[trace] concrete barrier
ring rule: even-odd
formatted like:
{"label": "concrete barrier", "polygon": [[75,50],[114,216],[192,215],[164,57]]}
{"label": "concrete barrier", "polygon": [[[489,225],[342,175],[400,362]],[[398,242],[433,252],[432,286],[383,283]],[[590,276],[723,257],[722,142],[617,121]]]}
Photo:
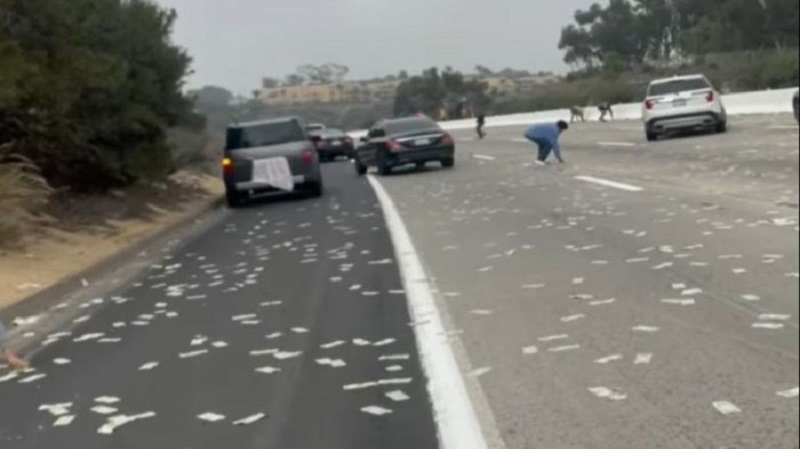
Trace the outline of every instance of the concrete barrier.
{"label": "concrete barrier", "polygon": [[[730,115],[792,113],[792,97],[797,88],[737,93],[723,96],[723,102]],[[498,116],[487,116],[486,128],[496,127],[519,126],[563,120],[569,120],[571,112],[567,109]],[[640,120],[642,115],[642,103],[614,105],[615,119],[620,120]],[[476,126],[474,119],[439,122],[445,130],[453,130],[470,129]],[[598,121],[601,113],[594,107],[588,107],[585,112],[586,121]],[[366,131],[361,130],[349,133],[354,137],[359,138],[365,135]]]}

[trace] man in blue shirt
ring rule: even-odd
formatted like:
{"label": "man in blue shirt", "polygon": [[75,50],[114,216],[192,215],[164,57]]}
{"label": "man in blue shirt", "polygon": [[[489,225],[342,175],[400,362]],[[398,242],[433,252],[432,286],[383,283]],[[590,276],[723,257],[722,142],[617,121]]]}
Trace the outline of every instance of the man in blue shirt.
{"label": "man in blue shirt", "polygon": [[0,358],[4,360],[13,370],[22,370],[28,368],[28,363],[22,359],[14,352],[6,346],[8,342],[8,338],[7,333],[1,321],[0,324]]}
{"label": "man in blue shirt", "polygon": [[557,123],[551,123],[534,125],[528,128],[525,134],[525,137],[539,146],[539,151],[537,163],[541,165],[546,163],[547,159],[552,151],[558,161],[563,164],[564,160],[561,154],[561,150],[559,140],[562,133],[569,129],[569,124],[565,121],[560,121]]}

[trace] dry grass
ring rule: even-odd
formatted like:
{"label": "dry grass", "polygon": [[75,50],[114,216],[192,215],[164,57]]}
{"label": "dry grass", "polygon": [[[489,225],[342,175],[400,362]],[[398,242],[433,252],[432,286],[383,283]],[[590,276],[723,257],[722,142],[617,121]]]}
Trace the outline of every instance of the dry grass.
{"label": "dry grass", "polygon": [[41,177],[37,168],[26,159],[11,154],[7,148],[0,147],[0,247],[13,246],[18,243],[22,231],[36,220],[36,212],[47,200],[52,191],[45,180]]}

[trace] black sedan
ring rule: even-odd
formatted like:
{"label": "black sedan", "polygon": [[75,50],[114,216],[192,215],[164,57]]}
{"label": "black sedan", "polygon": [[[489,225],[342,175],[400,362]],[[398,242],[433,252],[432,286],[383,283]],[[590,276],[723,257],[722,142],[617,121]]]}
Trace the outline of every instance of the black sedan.
{"label": "black sedan", "polygon": [[381,175],[389,174],[394,167],[410,164],[415,164],[419,168],[423,168],[427,162],[440,162],[443,168],[452,168],[455,163],[455,143],[453,137],[432,120],[424,117],[416,117],[402,119],[386,120],[379,122],[370,129],[367,136],[362,139],[363,145],[357,149],[354,161],[356,172],[360,175],[366,174],[369,167],[376,167]]}
{"label": "black sedan", "polygon": [[321,161],[332,161],[339,157],[343,157],[352,158],[355,150],[353,139],[342,130],[334,129],[327,129],[311,132],[309,133],[312,140],[319,155]]}

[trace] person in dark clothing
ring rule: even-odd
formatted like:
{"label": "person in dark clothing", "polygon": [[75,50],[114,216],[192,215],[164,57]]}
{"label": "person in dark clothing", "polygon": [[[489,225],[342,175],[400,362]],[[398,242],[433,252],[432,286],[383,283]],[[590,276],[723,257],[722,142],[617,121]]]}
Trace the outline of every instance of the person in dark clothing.
{"label": "person in dark clothing", "polygon": [[484,131],[485,123],[486,119],[485,114],[482,113],[477,116],[477,131],[479,138],[479,139],[483,139],[486,135]]}
{"label": "person in dark clothing", "polygon": [[598,108],[601,113],[600,121],[604,122],[608,121],[606,117],[609,116],[614,121],[614,113],[611,104],[607,102],[602,102]]}
{"label": "person in dark clothing", "polygon": [[562,133],[569,129],[569,124],[565,121],[560,121],[556,124],[550,123],[534,125],[528,128],[524,137],[538,145],[539,149],[538,157],[536,162],[540,165],[545,165],[550,154],[553,153],[558,161],[563,165],[565,162],[561,154],[561,150],[559,140]]}

